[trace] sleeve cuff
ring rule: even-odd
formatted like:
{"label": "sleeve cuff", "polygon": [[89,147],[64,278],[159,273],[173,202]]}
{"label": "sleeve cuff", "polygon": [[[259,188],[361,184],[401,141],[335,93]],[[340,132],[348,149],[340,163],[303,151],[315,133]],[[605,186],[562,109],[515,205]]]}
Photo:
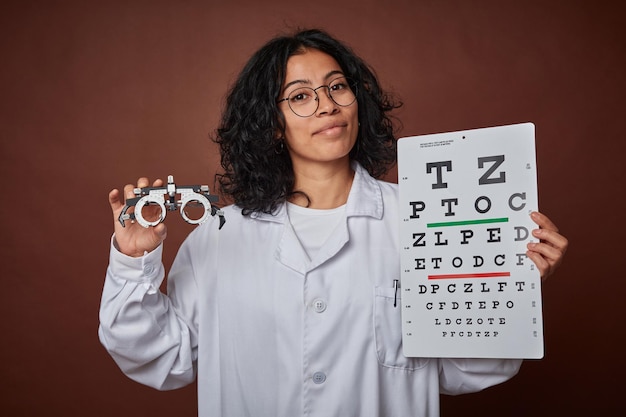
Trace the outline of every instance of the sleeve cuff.
{"label": "sleeve cuff", "polygon": [[147,282],[154,283],[154,281],[162,279],[163,275],[162,257],[163,245],[161,244],[151,252],[144,252],[144,255],[140,257],[132,257],[124,254],[117,249],[115,242],[115,234],[111,239],[109,266],[112,273],[116,276],[127,280],[141,282]]}

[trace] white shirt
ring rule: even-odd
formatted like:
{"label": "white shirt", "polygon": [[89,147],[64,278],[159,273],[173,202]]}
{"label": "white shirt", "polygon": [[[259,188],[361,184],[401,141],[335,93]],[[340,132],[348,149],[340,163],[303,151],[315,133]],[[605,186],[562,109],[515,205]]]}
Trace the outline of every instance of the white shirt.
{"label": "white shirt", "polygon": [[299,206],[292,203],[286,203],[288,219],[300,243],[310,259],[314,258],[333,231],[345,218],[345,205],[332,209],[313,209]]}
{"label": "white shirt", "polygon": [[310,262],[287,219],[285,205],[275,215],[259,214],[244,217],[236,206],[225,207],[226,225],[218,231],[216,218],[196,228],[181,246],[168,278],[168,296],[158,290],[164,275],[160,247],[140,258],[129,258],[112,248],[100,309],[100,340],[128,377],[159,389],[174,389],[198,379],[199,416],[204,417],[284,416],[357,417],[379,416],[398,417],[439,415],[439,392],[453,394],[472,392],[504,381],[517,373],[521,360],[404,358],[401,347],[401,308],[394,306],[393,280],[399,278],[398,217],[398,186],[373,179],[362,167],[355,165],[355,176],[346,207],[346,216]]}

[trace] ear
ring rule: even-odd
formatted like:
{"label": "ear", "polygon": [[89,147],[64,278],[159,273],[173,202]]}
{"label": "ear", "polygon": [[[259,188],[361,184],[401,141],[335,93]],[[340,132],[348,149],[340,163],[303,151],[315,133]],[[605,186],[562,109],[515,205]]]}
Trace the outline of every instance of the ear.
{"label": "ear", "polygon": [[284,138],[277,138],[276,141],[274,150],[276,154],[281,154],[284,152],[285,146],[285,142]]}

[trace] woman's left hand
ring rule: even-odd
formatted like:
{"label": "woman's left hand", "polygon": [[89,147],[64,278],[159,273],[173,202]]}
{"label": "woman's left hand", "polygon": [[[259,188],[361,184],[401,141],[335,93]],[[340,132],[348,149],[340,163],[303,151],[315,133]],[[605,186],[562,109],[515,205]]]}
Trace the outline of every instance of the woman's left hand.
{"label": "woman's left hand", "polygon": [[539,243],[528,243],[526,255],[532,260],[539,269],[542,280],[544,280],[555,271],[562,261],[564,255],[568,247],[568,240],[560,234],[555,224],[546,216],[538,212],[531,212],[531,219],[540,227],[532,231],[533,236],[539,239]]}

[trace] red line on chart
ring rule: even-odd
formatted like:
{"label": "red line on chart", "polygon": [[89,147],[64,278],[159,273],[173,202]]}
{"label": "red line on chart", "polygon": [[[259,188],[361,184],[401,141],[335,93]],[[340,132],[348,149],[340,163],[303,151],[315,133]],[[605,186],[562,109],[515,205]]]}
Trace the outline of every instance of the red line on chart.
{"label": "red line on chart", "polygon": [[429,280],[442,279],[449,279],[472,278],[482,278],[505,277],[509,277],[511,272],[492,272],[490,273],[480,273],[458,274],[452,274],[430,275],[428,277]]}

